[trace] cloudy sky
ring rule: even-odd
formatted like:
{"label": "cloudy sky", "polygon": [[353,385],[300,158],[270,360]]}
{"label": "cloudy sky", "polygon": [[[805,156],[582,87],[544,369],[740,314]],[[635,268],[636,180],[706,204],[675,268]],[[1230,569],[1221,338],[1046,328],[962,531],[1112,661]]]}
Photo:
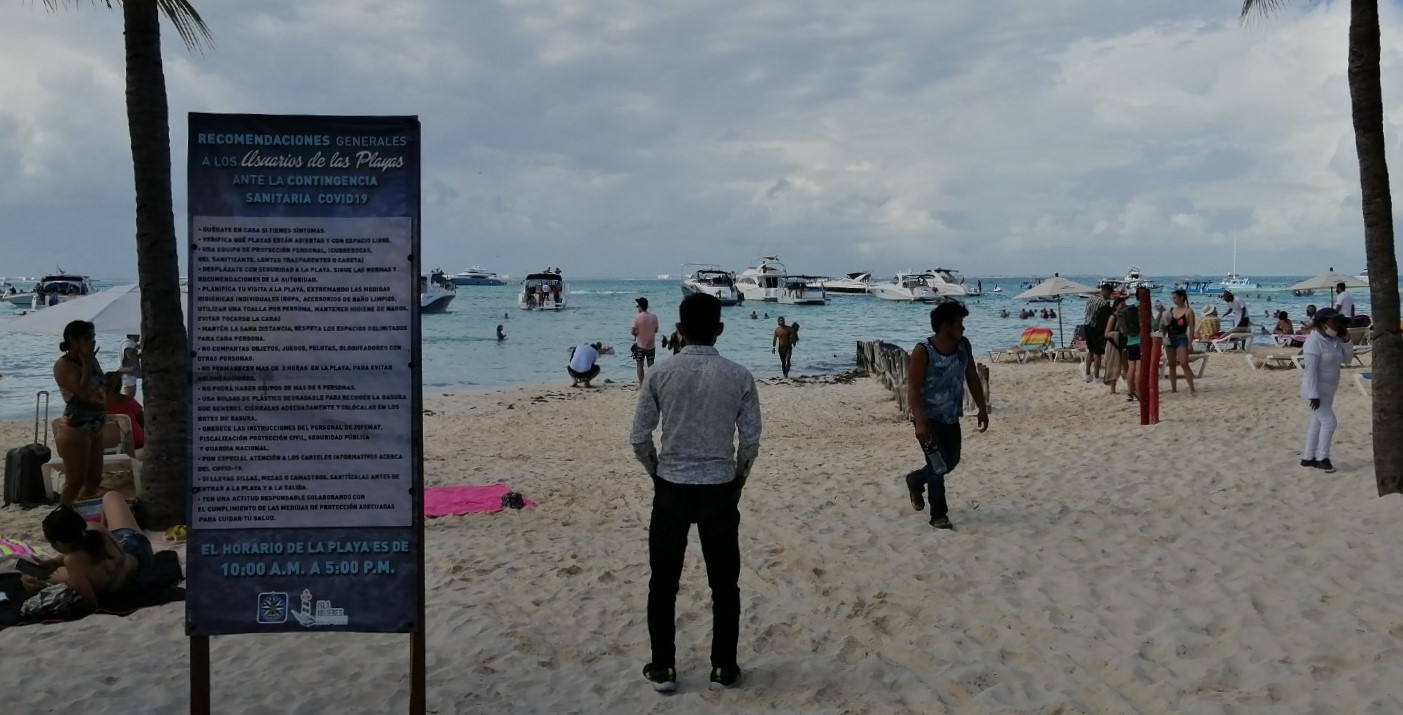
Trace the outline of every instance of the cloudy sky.
{"label": "cloudy sky", "polygon": [[[672,274],[682,262],[717,262],[740,270],[758,253],[778,253],[795,272],[889,271],[942,264],[976,275],[1111,274],[1135,263],[1156,276],[1227,272],[1236,240],[1239,272],[1254,276],[1364,267],[1357,179],[1345,74],[1348,2],[1311,5],[1242,27],[1236,0],[881,0],[414,0],[242,0],[200,3],[216,40],[203,54],[190,54],[167,32],[166,70],[171,102],[177,224],[184,225],[185,112],[416,114],[425,131],[423,248],[426,261],[456,271],[473,264],[519,275],[549,262],[578,277]],[[135,275],[133,200],[124,108],[120,12],[85,3],[52,16],[32,1],[0,3],[0,275],[30,275],[56,265],[110,279]],[[1394,3],[1384,3],[1384,82],[1393,175],[1401,177],[1403,18]]]}

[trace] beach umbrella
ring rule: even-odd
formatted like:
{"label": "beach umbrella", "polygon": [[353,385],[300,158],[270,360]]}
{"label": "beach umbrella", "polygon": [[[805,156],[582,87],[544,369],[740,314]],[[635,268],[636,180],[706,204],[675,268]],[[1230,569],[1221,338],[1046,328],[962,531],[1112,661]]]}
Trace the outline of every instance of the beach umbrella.
{"label": "beach umbrella", "polygon": [[1331,270],[1291,286],[1289,290],[1333,290],[1338,283],[1344,283],[1347,288],[1367,288],[1369,284],[1355,277],[1336,272]]}
{"label": "beach umbrella", "polygon": [[1060,276],[1054,276],[1041,282],[1016,296],[1015,300],[1029,300],[1037,298],[1056,297],[1058,304],[1058,314],[1059,326],[1058,331],[1059,343],[1065,346],[1065,342],[1062,337],[1063,329],[1063,319],[1062,298],[1067,295],[1094,293],[1097,289]]}
{"label": "beach umbrella", "polygon": [[[42,308],[0,323],[0,332],[26,332],[59,335],[69,322],[76,320],[93,322],[98,333],[137,334],[141,333],[141,321],[140,290],[137,284],[112,287],[90,295],[73,298],[55,305]],[[182,294],[182,312],[184,307]]]}

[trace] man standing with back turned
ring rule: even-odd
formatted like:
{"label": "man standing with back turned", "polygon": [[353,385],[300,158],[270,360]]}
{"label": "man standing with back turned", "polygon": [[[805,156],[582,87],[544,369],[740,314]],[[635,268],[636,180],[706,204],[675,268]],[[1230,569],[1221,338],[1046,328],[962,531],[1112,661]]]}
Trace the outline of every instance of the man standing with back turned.
{"label": "man standing with back turned", "polygon": [[634,343],[631,348],[631,353],[637,365],[636,374],[641,385],[644,377],[644,361],[650,369],[654,364],[656,353],[656,336],[659,330],[659,322],[657,316],[648,312],[649,303],[646,297],[640,297],[635,300],[638,311],[632,322],[631,333],[634,337]]}
{"label": "man standing with back turned", "polygon": [[[738,584],[740,565],[738,537],[740,495],[759,449],[761,411],[753,377],[745,368],[720,356],[713,345],[723,329],[720,300],[709,294],[692,294],[681,302],[677,327],[686,345],[679,354],[648,374],[640,389],[630,438],[635,454],[651,477],[655,488],[649,530],[650,579],[647,612],[652,658],[642,671],[657,692],[673,692],[677,689],[675,661],[675,604],[691,524],[696,522],[712,595],[714,629],[711,648],[710,689],[721,690],[738,685],[741,674],[737,661],[740,604]],[[654,448],[652,431],[661,424],[661,451]]]}

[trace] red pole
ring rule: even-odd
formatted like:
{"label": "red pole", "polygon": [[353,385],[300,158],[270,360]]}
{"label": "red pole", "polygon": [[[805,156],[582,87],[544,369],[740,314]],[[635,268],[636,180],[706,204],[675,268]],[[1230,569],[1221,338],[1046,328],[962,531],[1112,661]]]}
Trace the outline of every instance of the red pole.
{"label": "red pole", "polygon": [[1136,297],[1139,304],[1141,360],[1136,389],[1139,399],[1141,425],[1151,425],[1150,387],[1152,383],[1157,384],[1157,371],[1153,382],[1150,376],[1153,361],[1151,356],[1157,354],[1153,349],[1146,353],[1146,348],[1156,348],[1151,337],[1151,302],[1149,289],[1143,287],[1136,289]]}

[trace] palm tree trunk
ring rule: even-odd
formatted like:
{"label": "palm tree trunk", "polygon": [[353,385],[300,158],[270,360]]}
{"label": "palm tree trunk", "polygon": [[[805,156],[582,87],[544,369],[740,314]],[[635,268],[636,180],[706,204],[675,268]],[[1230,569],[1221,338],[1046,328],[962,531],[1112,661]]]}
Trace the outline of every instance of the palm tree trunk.
{"label": "palm tree trunk", "polygon": [[1403,338],[1400,334],[1400,307],[1389,177],[1387,165],[1381,90],[1379,0],[1352,0],[1348,58],[1348,78],[1360,176],[1366,257],[1369,270],[1373,325],[1373,397],[1372,404],[1373,450],[1377,486],[1380,496],[1403,491],[1403,408]]}
{"label": "palm tree trunk", "polygon": [[186,334],[180,304],[178,251],[173,217],[168,107],[161,50],[159,16],[157,0],[125,0],[123,10],[126,63],[126,99],[134,171],[136,206],[136,242],[142,309],[144,391],[147,432],[141,495],[144,527],[158,529],[185,522],[185,499],[189,461],[189,361]]}

